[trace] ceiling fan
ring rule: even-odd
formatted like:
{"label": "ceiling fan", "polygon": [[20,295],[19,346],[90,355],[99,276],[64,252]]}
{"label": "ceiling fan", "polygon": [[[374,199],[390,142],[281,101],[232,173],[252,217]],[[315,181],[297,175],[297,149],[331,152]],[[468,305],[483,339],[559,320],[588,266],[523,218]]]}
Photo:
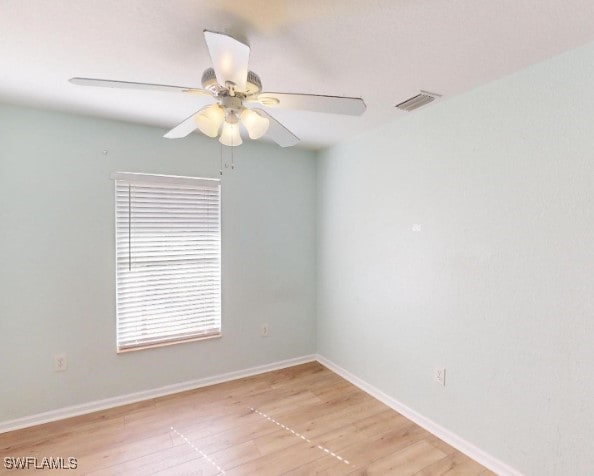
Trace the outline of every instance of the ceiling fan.
{"label": "ceiling fan", "polygon": [[258,139],[266,135],[282,147],[294,146],[300,139],[262,108],[271,109],[277,108],[349,115],[362,115],[366,108],[364,101],[360,98],[304,94],[262,92],[262,85],[259,76],[248,69],[250,47],[234,38],[225,34],[204,30],[205,41],[214,67],[206,69],[202,76],[202,88],[187,87],[78,77],[70,78],[70,82],[77,85],[144,90],[167,91],[209,96],[214,100],[213,104],[203,107],[165,134],[166,138],[182,138],[197,129],[209,137],[219,137],[219,141],[226,146],[237,146],[241,144],[240,124],[245,128],[250,139]]}

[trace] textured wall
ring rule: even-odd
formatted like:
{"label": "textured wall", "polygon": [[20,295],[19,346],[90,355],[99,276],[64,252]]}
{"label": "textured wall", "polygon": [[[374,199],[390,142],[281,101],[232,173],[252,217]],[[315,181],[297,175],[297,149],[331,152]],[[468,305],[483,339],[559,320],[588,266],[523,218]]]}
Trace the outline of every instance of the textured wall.
{"label": "textured wall", "polygon": [[[594,470],[594,293],[594,88],[594,43],[442,103],[435,104],[373,132],[324,151],[319,164],[318,317],[318,352],[458,435],[528,475],[592,474]],[[433,381],[432,372],[437,365],[447,367],[447,386],[443,389]]]}

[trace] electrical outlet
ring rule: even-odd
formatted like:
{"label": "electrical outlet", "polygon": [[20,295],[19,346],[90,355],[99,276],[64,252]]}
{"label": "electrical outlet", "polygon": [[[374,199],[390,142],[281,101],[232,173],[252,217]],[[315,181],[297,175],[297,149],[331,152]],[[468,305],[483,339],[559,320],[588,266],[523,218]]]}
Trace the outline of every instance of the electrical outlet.
{"label": "electrical outlet", "polygon": [[446,383],[446,370],[447,369],[439,367],[441,368],[435,368],[434,371],[434,378],[437,383],[445,387]]}
{"label": "electrical outlet", "polygon": [[67,370],[68,365],[67,360],[66,354],[62,353],[60,354],[56,354],[54,357],[54,371],[57,372],[63,371]]}
{"label": "electrical outlet", "polygon": [[268,324],[265,323],[261,325],[261,336],[264,337],[268,337],[269,335],[269,328]]}

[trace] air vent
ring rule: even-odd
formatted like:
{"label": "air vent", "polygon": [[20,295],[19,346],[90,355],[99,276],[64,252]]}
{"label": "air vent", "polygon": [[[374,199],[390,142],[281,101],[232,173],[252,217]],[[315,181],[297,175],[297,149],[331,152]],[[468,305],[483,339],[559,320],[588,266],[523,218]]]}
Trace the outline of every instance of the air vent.
{"label": "air vent", "polygon": [[441,97],[441,95],[421,90],[419,94],[408,99],[396,105],[396,108],[409,112],[415,110],[428,104],[436,99]]}

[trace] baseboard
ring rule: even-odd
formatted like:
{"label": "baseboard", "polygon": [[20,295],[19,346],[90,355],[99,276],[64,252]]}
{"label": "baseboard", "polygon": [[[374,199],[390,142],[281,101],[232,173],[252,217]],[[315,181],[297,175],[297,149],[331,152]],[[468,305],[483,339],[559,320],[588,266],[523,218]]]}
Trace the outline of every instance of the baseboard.
{"label": "baseboard", "polygon": [[235,371],[204,378],[165,386],[115,397],[85,403],[7,421],[0,422],[0,433],[11,431],[63,419],[90,413],[128,404],[185,391],[264,373],[317,360],[315,355],[307,355],[299,357]]}
{"label": "baseboard", "polygon": [[522,476],[520,472],[511,467],[477,447],[426,417],[413,410],[407,406],[368,383],[321,355],[317,355],[316,360],[326,367],[380,401],[447,443],[458,450],[497,474],[503,476]]}

